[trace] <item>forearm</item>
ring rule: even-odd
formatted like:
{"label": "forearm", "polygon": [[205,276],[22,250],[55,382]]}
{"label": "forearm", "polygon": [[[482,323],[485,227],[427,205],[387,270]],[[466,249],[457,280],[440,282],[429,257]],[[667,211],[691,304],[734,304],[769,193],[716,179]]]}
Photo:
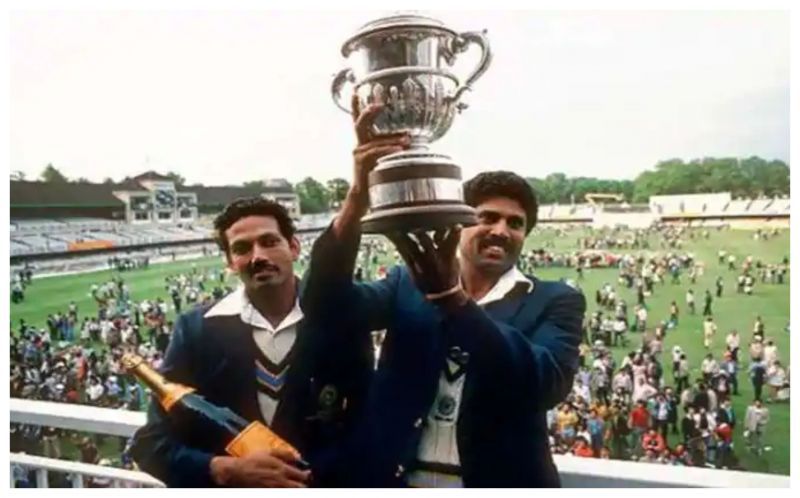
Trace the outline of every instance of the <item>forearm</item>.
{"label": "forearm", "polygon": [[379,330],[385,328],[392,312],[392,305],[400,275],[398,269],[392,270],[385,279],[367,283],[354,283],[353,276],[360,240],[360,229],[353,224],[357,218],[353,217],[349,220],[344,221],[340,228],[341,232],[337,235],[334,222],[315,242],[312,251],[310,265],[302,284],[300,299],[300,303],[304,313],[331,328],[335,325],[346,325],[348,329],[359,330]]}
{"label": "forearm", "polygon": [[333,233],[337,240],[342,241],[348,240],[360,236],[360,219],[367,213],[369,204],[368,197],[368,193],[363,186],[355,185],[349,189],[339,213],[333,223]]}
{"label": "forearm", "polygon": [[347,279],[351,281],[354,270],[361,234],[361,219],[368,210],[368,198],[364,188],[354,184],[349,190],[340,211],[329,228],[316,240],[312,248],[309,272],[309,283],[318,284],[313,288],[319,287],[322,283],[315,280]]}
{"label": "forearm", "polygon": [[317,238],[312,247],[309,267],[303,280],[300,295],[300,305],[306,315],[313,316],[327,316],[339,309],[342,300],[349,294],[353,284],[353,273],[361,235],[344,225],[340,236],[336,234],[335,222]]}

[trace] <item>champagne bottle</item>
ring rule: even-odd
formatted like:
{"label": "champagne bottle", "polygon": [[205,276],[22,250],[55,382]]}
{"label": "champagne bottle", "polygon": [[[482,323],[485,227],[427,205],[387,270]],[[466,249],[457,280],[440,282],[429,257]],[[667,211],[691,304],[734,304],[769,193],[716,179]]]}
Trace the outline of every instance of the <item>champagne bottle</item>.
{"label": "champagne bottle", "polygon": [[310,467],[301,457],[299,451],[259,421],[249,422],[229,409],[217,406],[207,401],[192,388],[178,383],[170,382],[146,363],[143,358],[131,353],[124,353],[121,359],[124,368],[148,386],[170,419],[179,427],[189,427],[215,436],[230,456],[242,457],[258,450],[269,449],[280,449],[288,452],[295,456],[297,466],[303,470]]}

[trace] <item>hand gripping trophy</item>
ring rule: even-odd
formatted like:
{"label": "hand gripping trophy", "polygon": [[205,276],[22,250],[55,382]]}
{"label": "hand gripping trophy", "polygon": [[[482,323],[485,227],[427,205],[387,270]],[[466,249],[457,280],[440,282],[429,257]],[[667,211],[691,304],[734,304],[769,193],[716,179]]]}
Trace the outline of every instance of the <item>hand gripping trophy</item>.
{"label": "hand gripping trophy", "polygon": [[[368,233],[385,233],[396,230],[431,230],[459,224],[466,226],[476,224],[474,209],[464,204],[461,169],[448,155],[431,151],[427,144],[440,138],[448,131],[456,114],[467,107],[459,99],[487,69],[492,58],[487,38],[480,32],[457,33],[436,19],[417,15],[395,15],[376,20],[363,26],[343,44],[342,53],[351,66],[340,71],[333,80],[332,91],[335,104],[349,114],[348,98],[343,95],[343,89],[347,83],[357,95],[362,108],[371,103],[382,103],[386,107],[376,119],[372,129],[376,135],[403,132],[410,133],[412,144],[410,149],[383,157],[369,176],[369,193],[371,212],[362,219],[362,230]],[[463,53],[474,42],[482,51],[479,65],[462,83],[450,70],[458,54]]]}

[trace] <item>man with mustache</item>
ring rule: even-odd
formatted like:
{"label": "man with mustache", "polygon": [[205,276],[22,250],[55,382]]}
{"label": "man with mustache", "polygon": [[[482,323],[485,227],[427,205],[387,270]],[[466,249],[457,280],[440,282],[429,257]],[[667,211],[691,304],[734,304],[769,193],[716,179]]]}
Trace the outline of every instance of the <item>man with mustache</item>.
{"label": "man with mustache", "polygon": [[464,184],[465,201],[477,210],[477,226],[439,230],[432,238],[426,232],[388,234],[407,264],[393,269],[384,280],[367,284],[353,283],[352,274],[360,238],[360,219],[368,210],[367,177],[380,157],[409,147],[409,136],[399,135],[375,137],[371,132],[372,121],[383,107],[372,104],[361,113],[354,99],[353,114],[358,144],[354,152],[354,181],[337,219],[314,245],[301,303],[308,316],[325,317],[345,334],[356,323],[366,323],[371,330],[387,329],[377,370],[367,398],[365,412],[348,441],[347,472],[341,480],[349,486],[520,487],[558,486],[560,482],[548,446],[546,412],[567,396],[578,365],[578,349],[585,306],[584,296],[563,283],[543,281],[522,273],[515,267],[526,237],[536,223],[538,206],[535,194],[525,180],[512,173],[499,171],[483,173]]}
{"label": "man with mustache", "polygon": [[[261,421],[300,451],[306,461],[311,461],[315,485],[336,485],[327,477],[326,464],[359,403],[372,372],[371,341],[366,330],[361,344],[340,340],[320,329],[326,324],[304,316],[298,301],[299,282],[292,268],[300,253],[300,243],[286,209],[272,201],[258,197],[235,200],[214,221],[218,243],[225,256],[228,269],[238,274],[242,286],[212,305],[194,309],[179,317],[160,371],[167,379],[196,388],[197,392],[214,404],[228,408],[247,419]],[[131,454],[141,468],[172,487],[238,486],[243,487],[304,487],[309,484],[310,472],[296,468],[293,455],[267,450],[240,458],[228,457],[212,435],[173,425],[158,403],[151,401],[147,425],[137,431]]]}

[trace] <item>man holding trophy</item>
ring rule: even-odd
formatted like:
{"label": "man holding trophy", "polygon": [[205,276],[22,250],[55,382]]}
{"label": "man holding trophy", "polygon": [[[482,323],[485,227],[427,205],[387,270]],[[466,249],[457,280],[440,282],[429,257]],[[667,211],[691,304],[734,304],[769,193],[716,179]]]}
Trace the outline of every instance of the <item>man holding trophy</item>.
{"label": "man holding trophy", "polygon": [[[332,91],[338,103],[345,82],[354,85],[351,111],[357,138],[352,186],[336,220],[315,243],[300,303],[307,316],[323,320],[341,333],[357,322],[371,330],[387,329],[378,366],[360,418],[346,442],[339,481],[348,486],[521,487],[559,486],[559,479],[549,450],[545,414],[569,392],[577,365],[585,301],[582,295],[565,284],[544,281],[523,274],[515,267],[526,237],[535,225],[538,206],[534,192],[524,179],[510,172],[484,172],[462,186],[459,167],[445,154],[430,152],[425,144],[444,135],[458,109],[460,96],[487,69],[491,56],[485,36],[479,33],[458,34],[431,18],[409,15],[384,18],[368,24],[343,45],[343,53],[361,66],[339,72]],[[393,269],[383,281],[355,284],[352,278],[361,232],[383,233],[392,240],[407,265]],[[479,68],[460,86],[448,68],[471,41],[482,47]]]}

